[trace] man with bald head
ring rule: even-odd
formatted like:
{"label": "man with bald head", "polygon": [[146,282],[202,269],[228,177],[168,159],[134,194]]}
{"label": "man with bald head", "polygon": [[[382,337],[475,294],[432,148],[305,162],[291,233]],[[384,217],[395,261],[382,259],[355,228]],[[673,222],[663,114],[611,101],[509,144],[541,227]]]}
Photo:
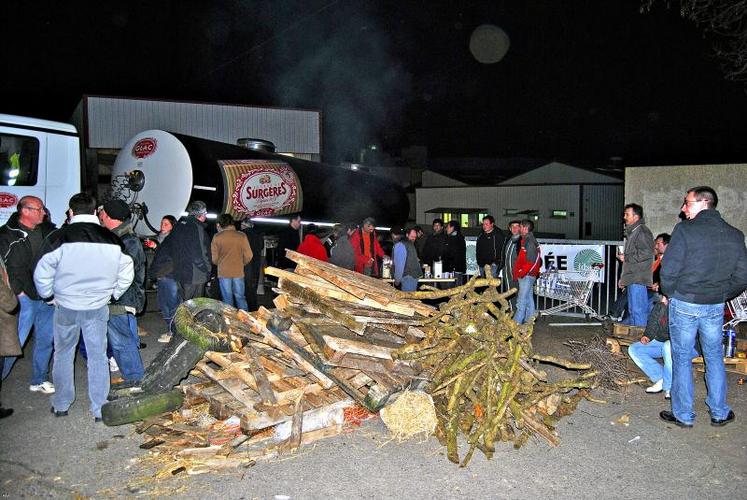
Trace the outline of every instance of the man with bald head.
{"label": "man with bald head", "polygon": [[[25,344],[33,325],[35,336],[32,364],[33,368],[30,391],[50,394],[54,392],[54,386],[49,380],[49,366],[53,350],[53,307],[41,300],[34,285],[33,272],[40,255],[42,243],[48,234],[54,230],[54,225],[45,220],[45,208],[42,200],[34,196],[24,196],[19,200],[16,211],[4,226],[0,227],[0,253],[5,261],[11,287],[17,296],[20,305],[18,329],[19,338],[21,345]],[[2,373],[3,378],[7,377],[16,359],[10,356],[5,361]]]}

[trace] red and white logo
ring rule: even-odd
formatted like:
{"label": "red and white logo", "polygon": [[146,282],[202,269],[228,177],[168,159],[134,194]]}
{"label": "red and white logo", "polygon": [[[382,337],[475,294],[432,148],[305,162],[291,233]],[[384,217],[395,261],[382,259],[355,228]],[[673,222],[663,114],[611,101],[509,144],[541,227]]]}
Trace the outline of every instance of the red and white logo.
{"label": "red and white logo", "polygon": [[132,148],[131,155],[138,159],[142,159],[152,154],[156,151],[157,147],[157,139],[148,137],[138,140]]}
{"label": "red and white logo", "polygon": [[250,216],[269,216],[280,212],[284,209],[295,204],[298,197],[298,186],[293,172],[288,165],[269,165],[264,167],[256,168],[242,174],[237,178],[232,198],[233,208]]}
{"label": "red and white logo", "polygon": [[11,193],[5,192],[0,192],[0,208],[8,208],[17,205],[18,201],[17,196]]}

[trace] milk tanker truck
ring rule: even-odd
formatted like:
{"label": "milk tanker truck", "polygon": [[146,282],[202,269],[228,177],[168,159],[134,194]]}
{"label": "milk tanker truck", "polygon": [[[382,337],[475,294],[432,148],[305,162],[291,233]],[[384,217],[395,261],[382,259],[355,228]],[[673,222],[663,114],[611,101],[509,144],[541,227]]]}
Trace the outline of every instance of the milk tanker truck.
{"label": "milk tanker truck", "polygon": [[[180,217],[192,200],[203,200],[208,206],[208,219],[228,212],[237,220],[249,219],[264,226],[271,233],[273,228],[288,220],[287,214],[301,213],[305,223],[313,222],[322,226],[330,226],[335,223],[358,223],[366,217],[375,217],[378,226],[389,227],[405,224],[409,213],[409,202],[403,188],[387,180],[365,173],[277,154],[265,149],[254,149],[158,130],[148,130],[137,134],[120,150],[113,167],[110,197],[120,198],[129,203],[142,222],[135,225],[136,230],[142,237],[155,233],[162,217],[168,214]],[[265,141],[247,141],[265,148],[273,145]]]}

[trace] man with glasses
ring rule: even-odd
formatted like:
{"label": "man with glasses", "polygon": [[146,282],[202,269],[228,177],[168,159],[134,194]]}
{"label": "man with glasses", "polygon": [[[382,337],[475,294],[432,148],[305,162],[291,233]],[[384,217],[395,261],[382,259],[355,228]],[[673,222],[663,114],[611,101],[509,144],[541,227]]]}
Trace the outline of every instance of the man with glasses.
{"label": "man with glasses", "polygon": [[747,251],[743,233],[725,222],[717,210],[718,199],[715,191],[706,185],[689,189],[681,207],[686,219],[675,227],[661,265],[661,291],[668,300],[673,371],[671,394],[672,411],[660,411],[660,418],[683,428],[692,428],[695,418],[693,408],[694,390],[692,376],[692,353],[698,336],[706,368],[707,404],[713,426],[722,426],[734,421],[735,415],[726,402],[727,388],[722,346],[722,331],[724,303],[747,288]]}
{"label": "man with glasses", "polygon": [[[32,375],[30,391],[50,394],[54,392],[54,386],[49,380],[49,366],[53,350],[53,326],[52,321],[54,308],[42,300],[38,294],[33,279],[33,272],[40,255],[43,241],[56,227],[50,222],[45,222],[45,208],[42,200],[34,196],[23,196],[18,203],[17,210],[0,230],[0,253],[5,261],[11,286],[18,299],[20,306],[18,321],[18,332],[20,344],[24,346],[33,325],[35,333],[34,348],[32,358]],[[6,357],[2,371],[2,379],[6,378],[17,357]]]}

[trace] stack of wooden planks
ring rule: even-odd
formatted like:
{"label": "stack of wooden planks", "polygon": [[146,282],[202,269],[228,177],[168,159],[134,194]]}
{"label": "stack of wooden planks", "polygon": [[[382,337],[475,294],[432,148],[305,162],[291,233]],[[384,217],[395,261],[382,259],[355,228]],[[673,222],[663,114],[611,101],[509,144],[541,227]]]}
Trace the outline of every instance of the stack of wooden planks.
{"label": "stack of wooden planks", "polygon": [[[287,256],[298,264],[295,273],[269,267],[265,273],[279,278],[274,310],[263,308],[250,314],[209,299],[195,299],[181,304],[193,319],[208,309],[224,323],[206,334],[213,336],[225,336],[233,351],[228,353],[208,351],[192,372],[189,383],[182,383],[185,399],[182,410],[153,419],[137,428],[148,437],[143,446],[157,455],[170,457],[169,468],[182,467],[189,473],[197,473],[207,467],[230,467],[277,455],[284,450],[294,450],[303,444],[338,434],[346,423],[359,421],[381,408],[397,392],[423,384],[418,363],[393,359],[392,352],[424,336],[423,328],[437,310],[417,300],[402,298],[397,290],[383,282],[289,251]],[[234,422],[229,435],[201,427],[197,415],[209,414],[214,424],[225,430],[227,421]],[[196,320],[190,327],[207,328]],[[196,407],[206,411],[191,413]]]}

